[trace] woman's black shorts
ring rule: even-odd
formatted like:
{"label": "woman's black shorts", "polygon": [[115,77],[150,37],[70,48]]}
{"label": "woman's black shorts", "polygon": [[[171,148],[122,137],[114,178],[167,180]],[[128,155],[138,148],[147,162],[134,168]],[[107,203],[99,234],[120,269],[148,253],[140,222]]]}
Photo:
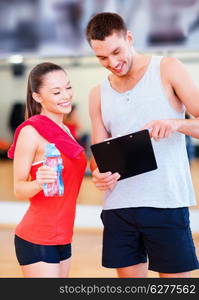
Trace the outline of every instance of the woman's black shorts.
{"label": "woman's black shorts", "polygon": [[25,240],[15,235],[15,249],[17,258],[20,265],[26,265],[38,262],[57,263],[70,257],[71,257],[71,244],[59,245],[41,245],[32,243]]}

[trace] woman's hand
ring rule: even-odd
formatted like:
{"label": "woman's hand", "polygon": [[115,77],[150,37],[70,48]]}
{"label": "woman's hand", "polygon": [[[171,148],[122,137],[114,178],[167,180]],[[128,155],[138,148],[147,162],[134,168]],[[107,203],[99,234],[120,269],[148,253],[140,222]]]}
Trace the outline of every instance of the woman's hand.
{"label": "woman's hand", "polygon": [[52,183],[56,181],[57,179],[57,172],[53,171],[53,169],[47,166],[42,166],[40,167],[39,167],[36,173],[36,181],[38,185],[42,188],[43,188],[43,184]]}

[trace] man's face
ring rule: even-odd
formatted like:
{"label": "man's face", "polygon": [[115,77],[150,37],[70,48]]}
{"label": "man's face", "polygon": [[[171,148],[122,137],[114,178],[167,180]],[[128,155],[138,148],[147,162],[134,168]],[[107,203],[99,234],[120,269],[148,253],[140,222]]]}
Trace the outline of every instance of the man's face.
{"label": "man's face", "polygon": [[130,70],[132,65],[132,54],[131,45],[132,37],[131,33],[127,32],[126,36],[121,33],[114,32],[113,34],[107,37],[103,41],[99,40],[91,40],[91,46],[93,50],[95,53],[96,57],[98,57],[100,64],[109,70],[114,74],[117,76],[123,76],[127,74]]}

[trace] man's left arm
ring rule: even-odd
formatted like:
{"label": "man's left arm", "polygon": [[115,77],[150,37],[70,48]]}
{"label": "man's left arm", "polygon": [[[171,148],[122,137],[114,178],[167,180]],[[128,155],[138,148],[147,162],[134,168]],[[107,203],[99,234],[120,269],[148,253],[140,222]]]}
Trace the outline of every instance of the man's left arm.
{"label": "man's left arm", "polygon": [[149,128],[151,137],[158,141],[162,138],[169,137],[170,134],[177,131],[195,138],[199,138],[199,88],[194,82],[189,73],[186,69],[182,62],[175,58],[166,58],[167,60],[164,67],[164,72],[174,92],[178,98],[186,108],[186,111],[191,114],[195,118],[191,119],[177,119],[159,120],[155,120],[145,125],[144,128]]}

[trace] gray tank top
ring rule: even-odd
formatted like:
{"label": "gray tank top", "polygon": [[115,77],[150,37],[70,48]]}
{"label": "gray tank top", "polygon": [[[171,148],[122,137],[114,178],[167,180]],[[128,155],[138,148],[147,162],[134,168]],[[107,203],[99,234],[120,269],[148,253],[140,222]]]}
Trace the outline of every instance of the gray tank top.
{"label": "gray tank top", "polygon": [[[108,191],[105,193],[103,209],[111,209],[133,207],[144,207],[171,208],[191,206],[196,204],[185,141],[185,135],[177,132],[168,137],[157,142],[152,139],[152,143],[157,161],[158,169],[147,173],[142,174],[119,181],[112,191]],[[161,81],[160,72],[160,62],[162,57],[158,56],[152,56],[150,63],[144,75],[134,88],[123,93],[120,93],[111,88],[108,77],[101,83],[101,109],[103,122],[106,129],[112,137],[123,135],[140,130],[145,124],[153,120],[170,119],[185,119],[185,108],[180,112],[175,111],[170,104]]]}

